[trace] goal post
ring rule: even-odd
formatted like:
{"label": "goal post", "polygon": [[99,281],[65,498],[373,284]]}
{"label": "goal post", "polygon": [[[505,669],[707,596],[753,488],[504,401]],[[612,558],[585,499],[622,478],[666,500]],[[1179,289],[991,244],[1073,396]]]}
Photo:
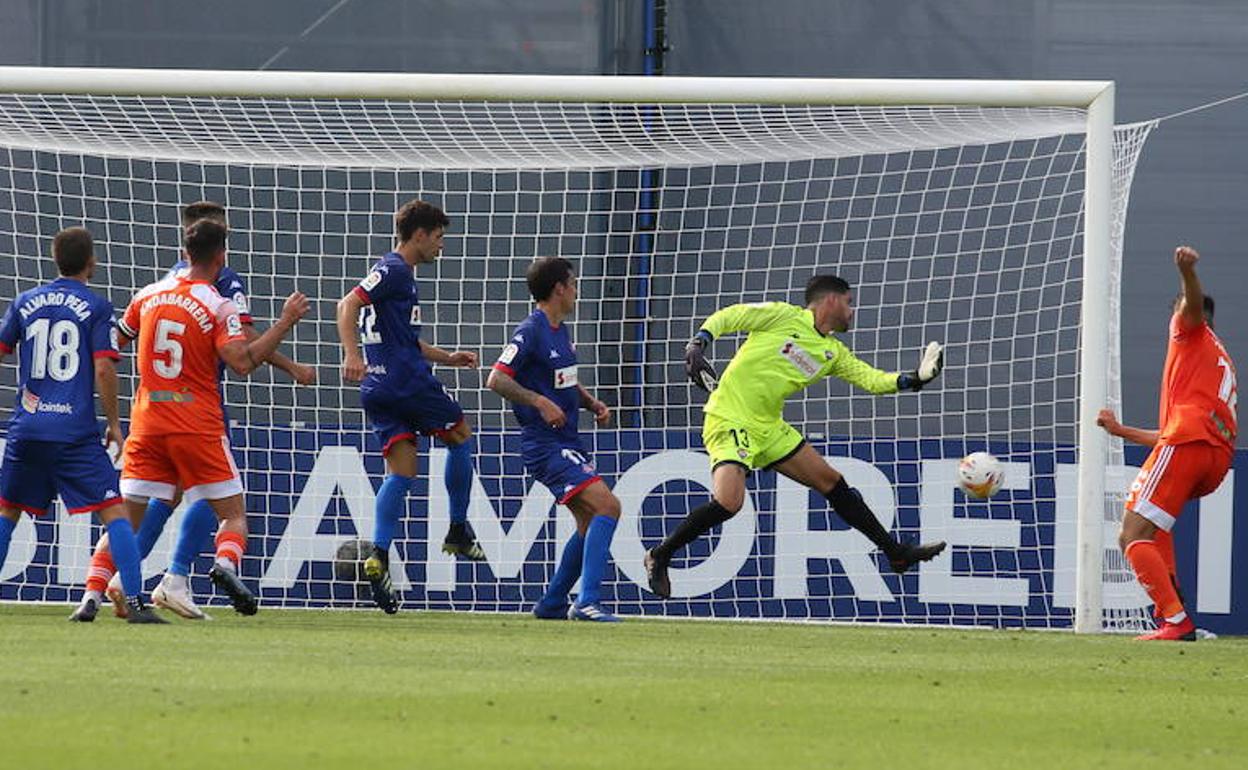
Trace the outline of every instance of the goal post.
{"label": "goal post", "polygon": [[[532,256],[557,252],[578,261],[584,289],[574,324],[585,374],[624,419],[616,431],[582,431],[626,507],[606,596],[627,614],[877,621],[1070,628],[1082,633],[1148,621],[1137,595],[1104,596],[1107,570],[1124,570],[1104,545],[1117,503],[1105,479],[1122,450],[1094,425],[1098,408],[1117,402],[1117,283],[1129,182],[1149,126],[1114,128],[1112,82],[398,74],[0,67],[0,264],[12,265],[0,302],[51,275],[42,251],[58,227],[87,223],[104,252],[103,288],[117,306],[174,260],[177,207],[193,199],[221,199],[231,219],[230,264],[247,279],[262,322],[296,285],[328,308],[390,243],[389,214],[407,197],[428,197],[452,215],[447,255],[417,275],[434,344],[477,348],[487,366],[530,305],[519,276]],[[682,379],[679,351],[700,320],[721,305],[767,299],[800,302],[801,284],[816,270],[844,272],[856,286],[863,319],[845,341],[864,359],[886,369],[908,368],[928,336],[949,343],[948,370],[938,386],[917,396],[872,397],[824,384],[794,397],[786,414],[907,537],[956,534],[941,566],[887,578],[809,499],[768,473],[752,480],[747,510],[674,570],[682,598],[663,604],[644,590],[639,554],[704,496],[710,469],[698,468],[701,399]],[[259,549],[249,565],[264,603],[281,606],[355,606],[354,585],[332,571],[332,543],[366,536],[379,463],[352,386],[339,380],[332,317],[302,323],[287,348],[320,368],[320,383],[299,391],[273,373],[225,387],[237,447],[257,518]],[[491,561],[484,566],[455,565],[434,552],[446,505],[438,474],[444,453],[421,446],[426,463],[399,540],[400,583],[411,608],[523,610],[539,591],[569,524],[518,466],[510,417],[477,373],[440,372],[465,407],[481,438],[471,516]],[[0,573],[0,599],[65,600],[86,557],[84,524],[27,525]],[[985,448],[1009,460],[1016,484],[990,505],[967,502],[943,481],[950,459]],[[736,343],[725,339],[714,350],[722,363]],[[161,570],[159,549],[145,574]],[[0,395],[14,395],[9,373]]]}

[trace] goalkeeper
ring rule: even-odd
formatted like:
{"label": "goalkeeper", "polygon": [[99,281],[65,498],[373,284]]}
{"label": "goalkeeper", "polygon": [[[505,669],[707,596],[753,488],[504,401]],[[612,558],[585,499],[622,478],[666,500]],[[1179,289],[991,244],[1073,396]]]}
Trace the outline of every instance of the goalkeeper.
{"label": "goalkeeper", "polygon": [[[940,373],[944,359],[940,343],[930,342],[914,372],[886,373],[863,362],[830,332],[847,332],[854,314],[853,295],[848,282],[836,276],[814,276],[805,286],[805,308],[781,302],[732,305],[711,315],[685,349],[686,370],[693,383],[709,393],[702,436],[712,464],[712,499],[693,510],[661,544],[648,551],[644,560],[650,590],[664,598],[671,597],[671,586],[667,571],[673,554],[737,513],[744,503],[746,476],[752,469],[774,469],[825,496],[837,514],[881,549],[895,572],[904,572],[916,563],[932,559],[944,550],[946,543],[900,544],[880,523],[858,492],[808,444],[799,432],[782,420],[784,398],[831,374],[872,393],[885,394],[905,390],[918,391]],[[714,370],[705,357],[713,338],[742,330],[750,334],[733,357],[717,387]]]}

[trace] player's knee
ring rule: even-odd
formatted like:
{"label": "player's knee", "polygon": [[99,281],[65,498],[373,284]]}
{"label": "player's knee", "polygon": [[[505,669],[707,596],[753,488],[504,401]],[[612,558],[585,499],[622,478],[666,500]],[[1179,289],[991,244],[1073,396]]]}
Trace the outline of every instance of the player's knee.
{"label": "player's knee", "polygon": [[1120,526],[1118,537],[1118,542],[1120,550],[1125,553],[1126,549],[1134,542],[1142,540],[1152,540],[1157,528],[1149,521],[1133,511],[1127,511]]}
{"label": "player's knee", "polygon": [[729,517],[734,516],[743,508],[745,492],[743,488],[742,490],[733,490],[722,492],[717,492],[713,499],[723,510]]}
{"label": "player's knee", "polygon": [[606,516],[617,520],[621,514],[621,505],[619,500],[614,494],[608,493],[599,506],[598,515]]}

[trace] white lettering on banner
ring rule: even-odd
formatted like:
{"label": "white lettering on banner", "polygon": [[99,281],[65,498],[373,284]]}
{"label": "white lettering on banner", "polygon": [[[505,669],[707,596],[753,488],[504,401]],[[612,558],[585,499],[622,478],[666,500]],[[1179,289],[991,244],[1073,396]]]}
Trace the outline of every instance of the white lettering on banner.
{"label": "white lettering on banner", "polygon": [[[533,484],[526,495],[519,513],[505,532],[492,504],[486,495],[478,477],[474,475],[468,513],[468,518],[495,576],[500,579],[518,578],[531,550],[542,530],[550,519],[550,511],[555,502],[554,496],[541,484]],[[456,586],[455,557],[443,553],[439,547],[428,547],[426,555],[426,589],[432,591],[453,591]],[[448,529],[450,519],[448,495],[436,493],[428,500],[428,528],[432,542]],[[431,450],[428,466],[429,489],[437,490],[442,486],[447,453],[445,448],[437,447]],[[571,513],[567,513],[560,517],[571,518]]]}
{"label": "white lettering on banner", "polygon": [[[800,483],[778,475],[776,497],[774,596],[781,599],[807,598],[808,559],[833,559],[839,561],[859,599],[886,602],[895,600],[877,565],[875,546],[854,529],[810,530],[808,522],[811,491]],[[888,477],[868,462],[848,457],[830,457],[825,460],[852,481],[885,529],[891,529],[895,519],[896,507],[893,489]]]}
{"label": "white lettering on banner", "polygon": [[[612,545],[612,554],[617,567],[632,581],[641,586],[647,585],[643,562],[645,549],[640,538],[640,514],[644,502],[654,491],[670,481],[691,481],[711,490],[711,470],[706,454],[687,450],[670,450],[644,457],[621,475],[613,490],[620,501],[622,511]],[[748,490],[741,511],[722,525],[722,533],[710,556],[695,566],[686,568],[669,568],[673,597],[689,597],[709,594],[735,579],[752,551],[756,533],[756,516]]]}
{"label": "white lettering on banner", "polygon": [[[923,460],[921,474],[922,484],[920,493],[921,523],[921,541],[946,540],[951,548],[962,546],[1016,549],[1020,546],[1021,524],[1015,520],[1006,521],[983,518],[954,518],[954,491],[957,487],[957,459]],[[919,564],[919,601],[926,603],[978,604],[1000,606],[1026,606],[1029,602],[1029,581],[1024,578],[1003,578],[981,577],[954,574],[952,553],[946,552],[932,561]],[[1031,482],[1030,464],[1005,462],[1005,489],[1028,490]]]}
{"label": "white lettering on banner", "polygon": [[1233,498],[1234,492],[1234,470],[1230,470],[1217,490],[1201,500],[1199,512],[1199,542],[1198,546],[1196,611],[1204,613],[1217,613],[1230,614],[1232,606],[1232,574],[1234,522]]}
{"label": "white lettering on banner", "polygon": [[[322,448],[290,518],[288,525],[260,582],[260,588],[288,589],[294,586],[305,563],[314,561],[332,562],[343,537],[333,533],[321,534],[317,531],[327,508],[335,492],[340,491],[357,533],[370,533],[374,513],[375,493],[365,469],[363,459],[358,450],[350,446],[327,446]],[[391,576],[396,588],[402,590],[411,587],[403,563],[393,548],[390,560]]]}
{"label": "white lettering on banner", "polygon": [[[826,504],[792,481],[779,478],[775,495],[777,515],[771,578],[755,578],[764,598],[790,599],[807,597],[810,559],[838,560],[858,600],[895,601],[871,544],[852,530],[810,530],[807,518],[811,510],[826,510]],[[292,589],[308,562],[331,562],[344,536],[317,532],[335,495],[341,493],[357,533],[370,533],[375,495],[360,452],[351,446],[324,446],[320,450],[259,584],[263,588]],[[469,513],[493,574],[501,580],[518,578],[554,514],[556,538],[551,567],[574,528],[570,513],[556,507],[551,493],[539,484],[530,485],[518,515],[505,526],[479,482],[474,482]],[[649,455],[622,472],[614,488],[623,508],[612,550],[614,561],[628,580],[645,587],[639,519],[644,502],[670,481],[685,481],[710,488],[710,470],[704,454],[689,450],[672,450]],[[963,548],[1019,549],[1021,521],[954,516],[956,459],[923,461],[920,488],[922,539],[948,539],[952,551]],[[1234,475],[1232,471],[1218,490],[1201,501],[1195,608],[1200,612],[1229,614],[1233,603],[1232,564]],[[674,596],[706,596],[736,579],[756,546],[757,530],[753,503],[748,494],[743,512],[727,522],[709,557],[693,567],[671,570]],[[1028,579],[952,573],[952,553],[947,553],[919,568],[919,601],[1024,607],[1033,597]],[[1059,463],[1055,476],[1053,605],[1064,608],[1073,606],[1076,466]],[[456,587],[455,562],[436,547],[449,521],[448,502],[441,489],[447,450],[435,447],[427,467],[429,489],[436,490],[428,501],[429,530],[435,546],[426,550],[427,591],[453,591]],[[81,585],[90,555],[91,523],[86,516],[64,516],[58,502],[48,518],[57,521],[53,579],[61,586]],[[896,518],[894,488],[880,469],[856,458],[832,457],[829,462],[849,475],[886,527]],[[16,528],[7,560],[0,567],[0,580],[11,580],[25,572],[36,555],[36,527],[25,515]],[[1134,580],[1110,579],[1103,588],[1106,609],[1140,608],[1149,602]],[[174,516],[145,565],[145,576],[158,574],[164,566],[178,526]],[[1009,462],[1007,473],[1009,489],[1031,489],[1030,465]],[[1117,465],[1107,470],[1109,490],[1125,490],[1136,469]],[[1117,519],[1109,514],[1105,523],[1106,563],[1115,564]],[[393,575],[399,588],[411,587],[396,553],[392,555]],[[422,515],[423,501],[412,501],[412,515]],[[671,517],[685,514],[683,509],[664,511]],[[1122,561],[1116,571],[1126,574]]]}
{"label": "white lettering on banner", "polygon": [[[1059,464],[1055,473],[1055,511],[1053,589],[1053,603],[1055,607],[1070,608],[1075,607],[1078,516],[1077,495],[1077,466],[1072,464]],[[1110,466],[1106,471],[1106,494],[1116,495],[1120,498],[1116,506],[1111,502],[1110,515],[1105,518],[1102,529],[1102,540],[1107,564],[1116,566],[1120,574],[1130,574],[1130,570],[1118,548],[1117,539],[1121,514],[1111,508],[1120,506],[1138,469],[1129,466]],[[1102,598],[1103,608],[1109,610],[1137,609],[1148,605],[1152,602],[1134,579],[1114,580],[1103,581]]]}

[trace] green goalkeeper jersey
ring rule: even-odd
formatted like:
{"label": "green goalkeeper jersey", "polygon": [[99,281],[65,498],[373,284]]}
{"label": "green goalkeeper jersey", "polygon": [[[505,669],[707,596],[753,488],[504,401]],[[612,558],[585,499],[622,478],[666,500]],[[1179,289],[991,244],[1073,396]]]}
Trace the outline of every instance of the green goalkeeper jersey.
{"label": "green goalkeeper jersey", "polygon": [[897,374],[876,369],[855,356],[843,342],[833,336],[821,334],[815,326],[813,311],[782,302],[733,305],[717,311],[700,327],[716,338],[724,334],[741,331],[749,332],[747,340],[739,347],[705,406],[705,412],[727,420],[762,426],[773,424],[781,420],[784,400],[790,395],[830,375],[835,376],[874,394],[884,394],[897,392]]}

